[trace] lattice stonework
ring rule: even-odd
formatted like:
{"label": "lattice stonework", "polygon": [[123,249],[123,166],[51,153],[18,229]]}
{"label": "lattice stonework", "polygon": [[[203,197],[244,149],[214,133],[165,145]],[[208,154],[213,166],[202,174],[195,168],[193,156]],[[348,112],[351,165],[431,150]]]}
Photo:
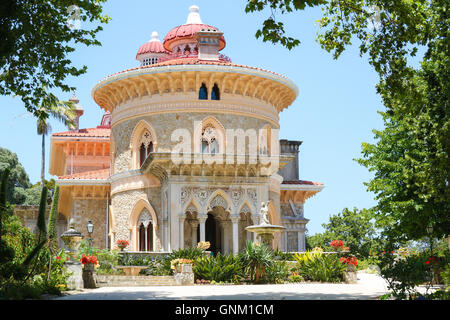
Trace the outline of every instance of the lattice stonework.
{"label": "lattice stonework", "polygon": [[152,223],[152,218],[150,213],[149,213],[147,209],[144,208],[141,213],[140,217],[138,221],[138,225],[142,224],[141,223],[145,226],[147,226],[151,221]]}
{"label": "lattice stonework", "polygon": [[148,147],[152,141],[153,141],[152,136],[150,132],[146,130],[143,134],[140,142],[140,145],[143,144]]}
{"label": "lattice stonework", "polygon": [[226,209],[228,208],[228,204],[224,198],[220,195],[218,195],[211,201],[210,206],[211,208],[218,207],[224,207],[222,208]]}

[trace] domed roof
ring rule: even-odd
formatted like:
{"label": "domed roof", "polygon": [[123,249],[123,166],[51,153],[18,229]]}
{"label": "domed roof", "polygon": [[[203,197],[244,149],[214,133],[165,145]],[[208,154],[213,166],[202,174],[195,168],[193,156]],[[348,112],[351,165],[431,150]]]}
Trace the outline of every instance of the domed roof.
{"label": "domed roof", "polygon": [[[165,49],[171,51],[171,44],[175,41],[182,39],[186,39],[193,38],[196,32],[204,30],[208,31],[212,30],[220,32],[216,27],[202,23],[199,13],[199,7],[194,5],[189,8],[190,13],[185,24],[176,27],[169,31],[165,37],[163,43]],[[220,40],[219,50],[222,50],[226,44],[223,34]]]}
{"label": "domed roof", "polygon": [[166,51],[163,45],[159,39],[158,34],[155,30],[152,34],[152,39],[148,42],[142,45],[139,49],[136,56],[138,56],[142,54],[151,53],[165,53]]}

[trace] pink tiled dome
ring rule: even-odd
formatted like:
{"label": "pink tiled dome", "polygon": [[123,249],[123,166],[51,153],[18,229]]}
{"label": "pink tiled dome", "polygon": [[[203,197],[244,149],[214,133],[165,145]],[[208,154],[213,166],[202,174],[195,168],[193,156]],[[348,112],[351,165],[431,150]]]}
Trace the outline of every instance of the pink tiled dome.
{"label": "pink tiled dome", "polygon": [[[172,43],[178,40],[193,39],[196,32],[203,30],[214,30],[220,32],[216,27],[202,23],[199,13],[199,8],[194,5],[189,8],[190,13],[185,24],[176,27],[169,31],[165,37],[163,41],[164,48],[170,51]],[[224,36],[221,36],[220,41],[219,50],[222,50],[226,44]]]}
{"label": "pink tiled dome", "polygon": [[148,42],[142,45],[139,49],[136,56],[138,56],[142,54],[151,53],[165,53],[166,51],[163,45],[159,39],[158,38],[158,33],[154,31],[152,34],[152,39]]}
{"label": "pink tiled dome", "polygon": [[[185,24],[176,27],[169,31],[165,37],[163,44],[165,49],[170,50],[170,44],[177,40],[184,39],[194,38],[195,33],[202,30],[215,30],[220,32],[218,29],[212,26],[204,24]],[[224,36],[221,36],[220,41],[219,50],[222,50],[226,44]]]}

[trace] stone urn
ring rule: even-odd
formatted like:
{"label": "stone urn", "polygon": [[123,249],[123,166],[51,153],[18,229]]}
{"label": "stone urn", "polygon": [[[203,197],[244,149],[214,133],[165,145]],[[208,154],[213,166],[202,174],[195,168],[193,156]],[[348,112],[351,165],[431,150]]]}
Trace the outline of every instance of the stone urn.
{"label": "stone urn", "polygon": [[69,258],[65,263],[66,268],[69,275],[67,282],[68,288],[76,290],[82,289],[84,287],[83,282],[82,269],[81,262],[77,259],[78,251],[81,241],[83,237],[81,233],[75,230],[73,220],[70,220],[70,228],[66,231],[60,236],[64,243],[66,247],[66,253],[68,254]]}
{"label": "stone urn", "polygon": [[80,245],[83,238],[83,235],[78,231],[74,229],[74,224],[72,219],[70,223],[70,228],[66,231],[60,236],[64,243],[67,248],[66,252],[68,253],[70,262],[71,261],[77,261],[78,250]]}

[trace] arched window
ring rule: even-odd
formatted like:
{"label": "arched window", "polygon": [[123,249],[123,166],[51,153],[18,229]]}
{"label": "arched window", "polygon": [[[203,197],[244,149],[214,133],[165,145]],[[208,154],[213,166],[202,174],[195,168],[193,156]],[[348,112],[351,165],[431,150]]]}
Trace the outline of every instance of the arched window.
{"label": "arched window", "polygon": [[208,91],[206,86],[203,82],[202,84],[199,91],[199,99],[202,100],[207,100],[208,98]]}
{"label": "arched window", "polygon": [[211,95],[211,100],[220,100],[220,91],[216,83],[215,83],[212,90]]}
{"label": "arched window", "polygon": [[201,137],[201,151],[202,153],[215,154],[220,152],[219,147],[218,139],[216,129],[210,125],[208,125],[203,129]]}
{"label": "arched window", "polygon": [[153,251],[153,225],[151,216],[147,209],[143,209],[138,222],[138,227],[139,233],[138,235],[139,243],[138,245],[139,251]]}
{"label": "arched window", "polygon": [[145,130],[140,141],[139,156],[140,161],[140,165],[141,167],[143,163],[150,153],[154,151],[153,148],[153,140],[151,135],[149,131]]}

